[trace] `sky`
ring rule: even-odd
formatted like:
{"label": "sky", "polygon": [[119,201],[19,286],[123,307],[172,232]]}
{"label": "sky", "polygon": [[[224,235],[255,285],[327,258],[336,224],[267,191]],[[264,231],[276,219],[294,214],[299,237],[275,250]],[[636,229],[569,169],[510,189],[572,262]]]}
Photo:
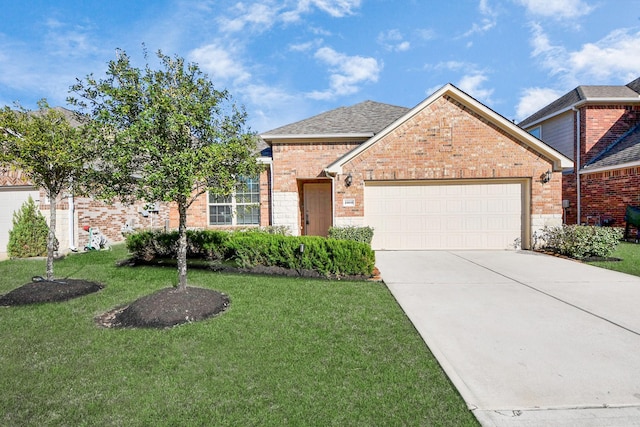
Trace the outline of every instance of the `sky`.
{"label": "sky", "polygon": [[413,108],[446,83],[451,83],[510,120],[520,121],[578,85],[624,85],[640,76],[640,0],[175,0],[21,0],[0,0],[0,105],[11,105],[15,102],[34,110],[39,99],[46,98],[51,106],[65,106],[71,84],[91,74],[103,78],[109,61],[116,59],[117,51],[126,51],[135,66],[142,68],[148,63],[154,68],[153,55],[145,60],[143,45],[151,53],[158,51],[197,63],[218,89],[228,89],[235,101],[246,109],[251,130],[260,133],[336,108],[368,100]]}

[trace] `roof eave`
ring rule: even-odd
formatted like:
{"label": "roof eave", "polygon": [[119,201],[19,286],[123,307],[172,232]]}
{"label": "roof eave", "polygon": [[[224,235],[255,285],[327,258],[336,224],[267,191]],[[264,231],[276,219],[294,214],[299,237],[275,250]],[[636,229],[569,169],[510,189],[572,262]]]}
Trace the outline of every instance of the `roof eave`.
{"label": "roof eave", "polygon": [[337,133],[315,134],[264,134],[259,136],[267,143],[285,143],[293,141],[300,142],[315,142],[318,140],[335,140],[356,139],[358,140],[370,138],[375,135],[374,132],[361,132],[359,133]]}
{"label": "roof eave", "polygon": [[579,171],[579,174],[586,174],[614,170],[636,167],[640,166],[640,159],[632,162],[623,163],[615,165],[604,166],[590,169],[591,168],[584,168]]}
{"label": "roof eave", "polygon": [[636,97],[630,98],[589,98],[583,99],[569,106],[559,110],[525,125],[524,129],[529,129],[538,125],[541,123],[570,111],[574,110],[586,104],[617,104],[640,103],[640,96]]}

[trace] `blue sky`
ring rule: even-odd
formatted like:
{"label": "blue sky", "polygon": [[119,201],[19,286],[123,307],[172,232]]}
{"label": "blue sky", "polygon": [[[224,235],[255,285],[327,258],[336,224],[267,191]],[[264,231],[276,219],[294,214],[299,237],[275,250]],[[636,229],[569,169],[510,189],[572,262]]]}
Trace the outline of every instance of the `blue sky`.
{"label": "blue sky", "polygon": [[18,101],[27,108],[35,108],[37,99],[47,98],[51,105],[66,105],[69,85],[91,73],[103,77],[108,61],[116,58],[116,48],[126,51],[137,66],[144,67],[142,43],[151,52],[161,49],[165,54],[178,55],[199,64],[219,89],[226,88],[247,110],[252,131],[263,132],[335,108],[369,100],[412,108],[449,81],[509,119],[520,120],[580,84],[625,84],[640,76],[640,0],[297,0],[213,1],[166,0],[4,1],[0,23],[0,106]]}

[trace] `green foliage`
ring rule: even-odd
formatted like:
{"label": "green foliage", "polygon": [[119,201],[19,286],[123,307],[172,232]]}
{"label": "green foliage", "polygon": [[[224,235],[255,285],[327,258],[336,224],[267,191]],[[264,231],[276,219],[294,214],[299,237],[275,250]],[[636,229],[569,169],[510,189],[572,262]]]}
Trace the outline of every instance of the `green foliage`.
{"label": "green foliage", "polygon": [[0,112],[0,169],[19,170],[30,183],[39,188],[44,188],[50,200],[50,231],[47,243],[47,279],[53,279],[53,260],[56,243],[55,237],[56,221],[56,204],[58,197],[63,191],[85,189],[89,184],[85,170],[86,163],[91,161],[94,153],[90,145],[83,136],[80,125],[79,117],[63,109],[50,108],[45,99],[38,101],[39,111],[30,111],[18,105],[17,112],[5,106]]}
{"label": "green foliage", "polygon": [[572,225],[564,225],[560,227],[545,227],[541,232],[542,247],[548,250],[564,255],[579,259],[589,257],[607,257],[611,255],[616,248],[620,240],[623,236],[623,229],[612,227],[603,227]]}
{"label": "green foliage", "polygon": [[206,192],[218,196],[226,196],[232,193],[241,177],[254,176],[260,170],[255,158],[256,136],[245,130],[246,112],[234,104],[228,91],[215,89],[207,75],[202,72],[197,64],[187,63],[180,57],[173,58],[158,51],[157,55],[162,69],[153,71],[148,64],[144,69],[134,67],[126,53],[119,52],[117,60],[109,62],[105,79],[97,79],[91,75],[72,86],[70,90],[79,97],[70,97],[69,102],[87,112],[92,119],[86,132],[99,149],[100,155],[94,160],[93,180],[99,184],[99,197],[109,200],[114,197],[155,202],[159,200],[176,203],[179,215],[178,266],[179,289],[187,290],[186,243],[187,208],[200,196]]}
{"label": "green foliage", "polygon": [[333,239],[350,240],[358,242],[365,243],[370,245],[373,238],[374,228],[367,226],[363,227],[349,226],[343,227],[333,227],[329,228],[328,237]]}
{"label": "green foliage", "polygon": [[[240,267],[274,266],[292,269],[314,270],[326,276],[359,275],[371,275],[375,265],[375,255],[368,244],[345,240],[327,239],[315,236],[287,236],[259,231],[228,232],[224,231],[204,230],[188,232],[188,258],[233,261]],[[126,241],[127,248],[135,258],[149,261],[158,258],[170,258],[176,255],[178,236],[177,232],[166,233],[153,231],[143,231],[128,235]]]}
{"label": "green foliage", "polygon": [[7,248],[9,256],[13,258],[25,258],[30,257],[45,256],[47,252],[47,240],[49,228],[43,215],[40,213],[31,197],[30,196],[20,209],[13,214],[13,227],[9,234],[9,242]]}

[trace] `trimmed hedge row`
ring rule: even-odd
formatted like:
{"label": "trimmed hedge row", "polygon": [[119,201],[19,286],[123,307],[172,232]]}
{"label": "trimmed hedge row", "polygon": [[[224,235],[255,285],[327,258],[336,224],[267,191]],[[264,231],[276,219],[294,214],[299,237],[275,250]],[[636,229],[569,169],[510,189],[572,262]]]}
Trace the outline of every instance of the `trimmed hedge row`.
{"label": "trimmed hedge row", "polygon": [[624,233],[622,228],[573,225],[564,225],[557,227],[546,227],[541,231],[542,247],[553,252],[579,259],[589,257],[607,257],[611,255],[616,248]]}
{"label": "trimmed hedge row", "polygon": [[[187,257],[193,259],[202,259],[218,261],[235,261],[238,267],[274,266],[292,269],[307,269],[317,271],[327,276],[360,275],[370,276],[373,272],[375,264],[375,254],[368,244],[347,240],[328,239],[314,236],[287,236],[256,231],[246,231],[236,232],[209,230],[191,231],[187,231]],[[158,258],[175,258],[177,254],[178,232],[141,231],[127,235],[126,246],[134,258],[149,261]]]}

